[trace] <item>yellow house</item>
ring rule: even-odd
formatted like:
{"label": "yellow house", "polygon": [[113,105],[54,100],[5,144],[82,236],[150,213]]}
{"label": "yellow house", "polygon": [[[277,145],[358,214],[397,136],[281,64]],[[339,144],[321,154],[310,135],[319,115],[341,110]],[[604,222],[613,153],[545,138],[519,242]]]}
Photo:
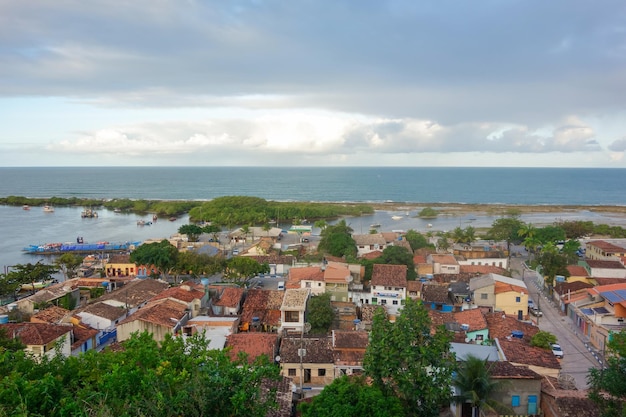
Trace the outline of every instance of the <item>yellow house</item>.
{"label": "yellow house", "polygon": [[570,283],[579,281],[586,283],[590,283],[589,278],[589,273],[586,268],[580,265],[568,265],[567,269],[570,275],[567,277],[566,282]]}
{"label": "yellow house", "polygon": [[116,255],[111,257],[105,264],[106,277],[133,277],[137,275],[137,266],[129,260],[129,255]]}
{"label": "yellow house", "polygon": [[[281,342],[279,355],[280,355],[281,374],[292,379],[293,383],[297,386],[309,387],[313,385],[320,386],[324,386],[331,383],[334,378],[334,356],[333,352],[332,341],[330,337],[325,336],[323,337],[283,337]],[[302,357],[298,356],[302,353]]]}
{"label": "yellow house", "polygon": [[494,311],[501,311],[509,315],[517,316],[521,320],[526,316],[528,307],[528,290],[525,284],[522,280],[511,278],[496,274],[491,273],[470,279],[470,290],[474,304],[479,307],[487,307]]}

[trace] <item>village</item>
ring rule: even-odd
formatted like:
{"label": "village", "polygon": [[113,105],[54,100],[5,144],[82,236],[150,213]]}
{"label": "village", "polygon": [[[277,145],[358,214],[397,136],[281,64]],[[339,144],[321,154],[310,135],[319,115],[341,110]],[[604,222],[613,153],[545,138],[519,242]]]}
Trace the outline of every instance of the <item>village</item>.
{"label": "village", "polygon": [[[527,267],[528,251],[522,246],[513,246],[509,252],[506,242],[482,241],[453,245],[444,252],[425,248],[413,251],[403,231],[373,231],[367,234],[353,234],[358,259],[377,259],[387,247],[401,246],[412,253],[416,279],[410,281],[406,265],[374,264],[369,281],[365,279],[365,266],[327,255],[318,263],[304,262],[292,255],[283,255],[281,249],[295,248],[302,253],[316,253],[319,237],[311,234],[311,226],[299,225],[290,230],[251,228],[234,230],[222,241],[191,242],[183,235],[170,236],[169,243],[180,251],[201,251],[215,255],[246,257],[268,266],[270,273],[249,277],[243,285],[232,284],[215,275],[193,280],[190,276],[177,283],[152,278],[155,266],[132,264],[129,254],[115,254],[103,260],[91,255],[85,258],[79,276],[50,286],[0,308],[0,326],[11,335],[17,335],[34,356],[75,356],[90,350],[114,349],[139,332],[148,332],[159,343],[168,335],[183,338],[202,333],[209,349],[225,349],[233,359],[244,351],[251,362],[262,354],[279,367],[283,378],[280,415],[291,415],[293,401],[315,396],[338,377],[361,374],[375,310],[383,308],[390,323],[395,321],[409,297],[427,307],[433,333],[441,325],[453,334],[451,350],[459,361],[470,355],[496,363],[490,377],[510,383],[509,387],[497,400],[509,405],[517,415],[559,416],[574,408],[588,416],[597,411],[587,398],[586,387],[569,374],[566,363],[576,350],[566,339],[559,338],[560,352],[531,345],[531,339],[551,320],[564,322],[568,332],[577,336],[577,343],[585,346],[591,367],[603,367],[605,348],[613,333],[623,330],[626,313],[626,240],[584,240],[578,264],[566,266],[570,276],[558,276],[549,292],[542,274]],[[328,295],[335,315],[328,334],[312,334],[308,317],[311,298],[324,294]],[[463,404],[450,403],[450,415],[463,416],[469,411]]]}

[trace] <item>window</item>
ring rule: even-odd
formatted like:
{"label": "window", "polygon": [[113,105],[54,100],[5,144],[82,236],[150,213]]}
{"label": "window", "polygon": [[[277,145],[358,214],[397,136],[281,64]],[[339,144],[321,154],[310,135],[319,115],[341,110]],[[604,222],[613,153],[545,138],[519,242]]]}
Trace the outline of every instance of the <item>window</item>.
{"label": "window", "polygon": [[382,305],[386,305],[387,304],[387,300],[386,299],[382,299],[381,302]]}
{"label": "window", "polygon": [[318,376],[322,377],[326,375],[326,369],[318,369]]}
{"label": "window", "polygon": [[285,311],[285,321],[293,323],[294,322],[299,322],[299,312],[297,311]]}
{"label": "window", "polygon": [[482,300],[488,299],[488,294],[486,293],[482,293],[481,292],[480,297]]}
{"label": "window", "polygon": [[311,288],[311,282],[306,282],[305,285],[306,288]]}
{"label": "window", "polygon": [[394,305],[398,305],[398,300],[393,300],[392,303]]}
{"label": "window", "polygon": [[520,406],[520,396],[518,395],[514,395],[512,396],[511,405],[512,407],[516,407]]}
{"label": "window", "polygon": [[289,368],[288,371],[288,376],[296,376],[296,369],[294,368]]}
{"label": "window", "polygon": [[372,297],[372,304],[375,305],[376,305],[378,300],[377,301],[377,297]]}
{"label": "window", "polygon": [[516,301],[517,303],[521,302],[521,297],[516,297]]}

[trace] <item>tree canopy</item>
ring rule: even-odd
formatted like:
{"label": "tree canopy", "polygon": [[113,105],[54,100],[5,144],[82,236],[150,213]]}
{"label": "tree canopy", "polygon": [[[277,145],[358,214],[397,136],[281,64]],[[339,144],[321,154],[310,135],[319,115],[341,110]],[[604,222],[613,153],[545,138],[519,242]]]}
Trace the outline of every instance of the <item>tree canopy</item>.
{"label": "tree canopy", "polygon": [[307,320],[311,325],[311,333],[327,333],[333,323],[334,317],[334,311],[331,304],[330,293],[324,293],[319,295],[311,297],[307,305]]}
{"label": "tree canopy", "polygon": [[345,220],[341,220],[337,224],[328,226],[321,231],[321,239],[318,245],[318,250],[337,257],[355,257],[357,252],[356,243],[351,235],[353,231],[347,224]]}
{"label": "tree canopy", "polygon": [[230,259],[226,262],[226,269],[224,278],[227,280],[237,284],[243,287],[249,280],[249,279],[257,275],[262,274],[269,273],[270,269],[268,263],[260,263],[254,259],[247,257],[237,256]]}
{"label": "tree canopy", "polygon": [[422,304],[409,298],[394,323],[388,321],[383,309],[377,309],[374,315],[370,341],[364,360],[365,374],[372,379],[372,384],[383,392],[387,396],[397,396],[402,402],[406,415],[419,417],[438,416],[440,407],[450,401],[451,394],[452,373],[455,367],[454,355],[450,353],[451,334],[441,325],[432,335],[430,326],[431,322],[426,309]]}
{"label": "tree canopy", "polygon": [[428,239],[422,234],[410,228],[405,235],[405,239],[408,241],[412,251],[416,251],[416,250],[427,247],[434,247],[428,241]]}
{"label": "tree canopy", "polygon": [[603,369],[591,368],[588,375],[589,391],[589,398],[597,404],[600,408],[602,417],[620,417],[625,415],[626,411],[626,332],[622,331],[618,333],[611,333],[607,348],[605,354],[606,361]]}
{"label": "tree canopy", "polygon": [[176,265],[179,253],[176,247],[170,244],[168,240],[164,239],[157,243],[144,243],[131,252],[130,257],[130,261],[136,264],[149,266],[153,264],[166,279],[170,271]]}
{"label": "tree canopy", "polygon": [[509,407],[497,401],[493,398],[493,394],[505,388],[503,382],[491,378],[490,371],[490,365],[487,360],[483,360],[472,355],[468,355],[464,360],[460,362],[459,368],[454,379],[454,384],[460,391],[460,395],[457,396],[457,400],[468,401],[476,411],[475,415],[481,415],[480,410],[486,410],[497,411],[504,414],[513,414],[513,410]]}

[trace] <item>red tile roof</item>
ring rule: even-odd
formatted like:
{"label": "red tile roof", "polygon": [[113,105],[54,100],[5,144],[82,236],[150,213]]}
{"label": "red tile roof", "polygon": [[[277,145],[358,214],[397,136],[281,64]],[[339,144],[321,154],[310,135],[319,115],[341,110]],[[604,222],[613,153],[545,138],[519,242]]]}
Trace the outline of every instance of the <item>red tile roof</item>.
{"label": "red tile roof", "polygon": [[244,302],[241,317],[242,322],[252,323],[253,316],[259,319],[260,324],[265,324],[273,326],[280,324],[280,309],[285,291],[273,290],[267,290],[253,289],[248,291],[246,298]]}
{"label": "red tile roof", "polygon": [[219,306],[231,308],[236,308],[241,302],[244,292],[244,288],[229,287],[225,287],[218,301],[212,303],[216,306]]}
{"label": "red tile roof", "polygon": [[191,289],[186,286],[178,286],[169,288],[163,291],[152,299],[154,301],[167,298],[171,298],[189,303],[195,300],[200,300],[204,296],[204,292],[195,289]]}
{"label": "red tile roof", "polygon": [[485,316],[489,330],[489,336],[492,340],[496,338],[503,339],[510,336],[513,331],[522,331],[524,335],[523,338],[529,345],[531,338],[540,330],[535,326],[521,322],[511,316],[507,316],[501,312],[489,313],[485,314]]}
{"label": "red tile roof", "polygon": [[281,343],[279,354],[281,358],[281,363],[300,363],[300,358],[297,351],[302,347],[306,350],[306,355],[303,359],[303,363],[315,363],[330,364],[334,363],[334,356],[330,337],[311,338],[307,337],[302,339],[299,337],[283,337]]}
{"label": "red tile roof", "polygon": [[334,330],[332,333],[332,337],[333,347],[336,349],[359,350],[365,350],[369,343],[369,333],[364,331],[352,331]]}
{"label": "red tile roof", "polygon": [[323,278],[326,283],[337,283],[346,284],[351,276],[350,271],[347,266],[332,265],[328,265],[323,273]]}
{"label": "red tile roof", "polygon": [[581,277],[586,277],[589,275],[587,269],[582,266],[578,265],[568,265],[566,268],[570,274],[570,276]]}
{"label": "red tile roof", "polygon": [[154,302],[148,304],[120,322],[118,325],[120,325],[138,320],[149,323],[170,328],[172,328],[176,325],[178,320],[182,319],[186,313],[186,307],[182,304],[176,301],[167,299]]}
{"label": "red tile roof", "polygon": [[44,323],[36,323],[24,322],[22,323],[16,323],[0,324],[0,328],[5,329],[8,337],[20,339],[23,344],[28,345],[35,345],[39,346],[48,344],[56,340],[67,333],[72,331],[72,325],[63,325]]}
{"label": "red tile roof", "polygon": [[469,331],[476,331],[484,329],[487,329],[487,323],[483,314],[480,309],[473,309],[469,310],[466,310],[459,312],[453,314],[457,323],[462,324],[469,324]]}
{"label": "red tile roof", "polygon": [[451,303],[449,296],[448,285],[443,285],[432,283],[423,285],[421,293],[422,298],[425,303],[429,303],[433,302],[435,303],[444,304]]}
{"label": "red tile roof", "polygon": [[230,348],[228,354],[232,360],[235,360],[240,352],[245,352],[248,356],[248,363],[252,363],[258,357],[262,355],[266,355],[270,362],[273,362],[278,350],[278,335],[270,333],[238,333],[227,336],[225,347]]}
{"label": "red tile roof", "polygon": [[92,339],[98,335],[99,331],[88,326],[84,325],[73,325],[73,332],[74,340],[71,346],[72,350],[76,349],[85,343],[87,340]]}
{"label": "red tile roof", "polygon": [[371,285],[401,287],[406,287],[407,283],[407,265],[374,264],[372,274]]}
{"label": "red tile roof", "polygon": [[538,380],[542,379],[542,376],[525,366],[517,366],[507,361],[498,361],[489,363],[489,373],[492,379],[534,379]]}
{"label": "red tile roof", "polygon": [[519,293],[523,292],[527,292],[527,289],[523,287],[499,281],[495,281],[495,286],[494,293],[497,294],[505,293],[510,292],[515,292]]}
{"label": "red tile roof", "polygon": [[57,324],[61,323],[63,319],[70,315],[70,311],[64,308],[56,306],[51,306],[33,315],[30,320],[32,322],[41,322]]}
{"label": "red tile roof", "polygon": [[561,368],[559,361],[554,355],[551,350],[544,349],[532,346],[525,342],[521,339],[513,338],[508,339],[504,338],[499,338],[498,341],[507,361],[520,364],[536,366],[546,368],[557,369]]}
{"label": "red tile roof", "polygon": [[610,260],[597,260],[587,259],[585,262],[592,268],[615,269],[622,270],[620,269],[625,269],[624,265],[620,261],[614,260],[616,261]]}
{"label": "red tile roof", "polygon": [[602,240],[596,240],[598,241],[593,241],[587,242],[587,245],[596,247],[607,253],[622,253],[626,251],[626,249],[624,248]]}
{"label": "red tile roof", "polygon": [[381,256],[382,256],[383,252],[379,250],[374,250],[376,251],[369,252],[361,256],[362,259],[366,259],[370,260],[375,259]]}
{"label": "red tile roof", "polygon": [[503,268],[491,265],[460,265],[460,274],[469,274],[480,275],[492,273],[500,275],[504,275],[507,271]]}
{"label": "red tile roof", "polygon": [[310,281],[317,281],[324,282],[324,271],[319,267],[299,267],[295,268],[290,268],[288,278],[285,286],[289,289],[294,289],[301,288],[301,281],[305,280]]}

